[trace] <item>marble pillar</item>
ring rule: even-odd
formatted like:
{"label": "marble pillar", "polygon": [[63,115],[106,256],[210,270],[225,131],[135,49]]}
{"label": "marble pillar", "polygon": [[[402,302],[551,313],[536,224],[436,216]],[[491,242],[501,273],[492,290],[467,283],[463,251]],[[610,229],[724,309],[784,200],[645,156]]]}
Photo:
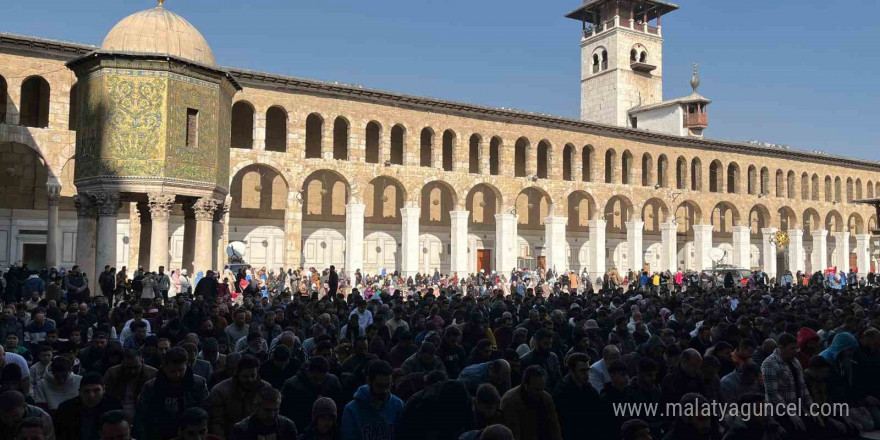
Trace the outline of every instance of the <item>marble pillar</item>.
{"label": "marble pillar", "polygon": [[450,274],[458,274],[459,277],[466,277],[469,273],[468,244],[468,227],[469,211],[463,210],[459,211],[450,211],[451,226],[450,237],[451,246],[450,265]]}
{"label": "marble pillar", "polygon": [[812,272],[823,271],[828,267],[827,248],[827,240],[828,230],[820,229],[811,232],[812,240]]}
{"label": "marble pillar", "polygon": [[[151,270],[150,257],[152,239],[152,217],[150,211],[148,202],[138,202],[130,206],[138,214],[135,216],[130,216],[130,221],[134,221],[136,217],[139,227],[139,231],[137,235],[138,242],[137,251],[137,265],[130,261],[131,267],[142,267],[146,270]],[[135,234],[131,232],[130,237],[134,240]]]}
{"label": "marble pillar", "polygon": [[518,216],[514,214],[495,214],[496,227],[495,234],[495,270],[500,273],[507,274],[508,278],[511,270],[515,269],[517,265],[517,247],[518,249],[517,236]]}
{"label": "marble pillar", "polygon": [[193,208],[195,216],[196,232],[196,237],[194,249],[194,270],[206,273],[213,268],[213,226],[214,214],[217,208],[217,202],[209,197],[202,197],[193,204]]}
{"label": "marble pillar", "polygon": [[713,232],[713,226],[710,224],[692,224],[694,239],[694,260],[695,270],[701,271],[704,270],[709,270],[713,268],[713,262],[710,257],[709,253],[712,248]]}
{"label": "marble pillar", "polygon": [[776,233],[779,229],[772,227],[768,228],[762,228],[762,260],[763,269],[769,278],[775,278],[777,275],[777,248],[770,240]]}
{"label": "marble pillar", "polygon": [[364,218],[366,205],[361,203],[351,203],[346,206],[345,250],[344,262],[345,266],[344,269],[346,273],[350,278],[350,284],[355,287],[355,274],[357,270],[363,270],[364,258]]}
{"label": "marble pillar", "polygon": [[860,277],[866,277],[870,270],[870,246],[871,234],[857,234],[856,237],[857,242],[856,246],[857,262],[857,272]]}
{"label": "marble pillar", "polygon": [[661,270],[667,270],[671,273],[675,273],[678,269],[677,246],[677,224],[673,222],[660,223],[661,235]]}
{"label": "marble pillar", "polygon": [[627,267],[623,267],[624,273],[629,270],[639,273],[644,269],[643,232],[644,228],[644,222],[639,220],[624,222],[627,229]]}
{"label": "marble pillar", "polygon": [[96,280],[92,278],[95,272],[96,240],[97,227],[96,222],[94,201],[89,195],[81,193],[74,197],[74,201],[78,216],[76,243],[76,260],[75,264],[79,266],[81,271],[89,282],[91,290],[97,289]]}
{"label": "marble pillar", "polygon": [[227,229],[225,226],[229,210],[231,206],[231,196],[227,196],[223,204],[218,204],[217,209],[214,214],[212,225],[212,243],[214,247],[214,254],[212,260],[213,266],[218,272],[222,272],[226,265],[227,261],[227,256],[225,251],[227,244]]}
{"label": "marble pillar", "polygon": [[559,216],[549,216],[544,218],[546,267],[553,270],[556,274],[563,273],[571,268],[566,261],[566,231],[567,217]]}
{"label": "marble pillar", "polygon": [[747,226],[734,226],[732,229],[733,261],[733,265],[740,268],[751,269],[750,252],[750,228]]}
{"label": "marble pillar", "polygon": [[790,229],[787,233],[789,237],[788,251],[789,253],[789,269],[794,276],[798,271],[803,272],[805,271],[805,256],[803,244],[803,229]]}
{"label": "marble pillar", "polygon": [[837,267],[838,271],[849,272],[850,264],[850,233],[846,231],[834,233],[836,253],[837,260],[832,264]]}
{"label": "marble pillar", "polygon": [[590,251],[590,267],[589,271],[591,278],[594,282],[597,277],[604,276],[606,263],[605,264],[606,253],[605,249],[606,243],[606,227],[607,221],[598,219],[588,221],[589,228],[590,242],[589,253]]}
{"label": "marble pillar", "polygon": [[404,278],[414,275],[419,272],[419,256],[420,252],[419,243],[419,225],[421,210],[419,207],[406,207],[400,209],[401,215],[401,273]]}
{"label": "marble pillar", "polygon": [[[95,267],[92,273],[93,278],[96,283],[101,272],[103,272],[105,266],[115,267],[117,258],[117,228],[118,212],[120,204],[119,194],[114,192],[98,192],[92,194],[94,198],[98,214],[97,227]],[[92,290],[92,294],[96,295],[100,293],[100,287]]]}
{"label": "marble pillar", "polygon": [[140,265],[149,268],[150,271],[158,271],[159,267],[162,266],[169,270],[169,226],[168,224],[170,212],[173,207],[175,197],[173,194],[159,193],[148,193],[148,202],[151,220],[150,244],[149,263]]}
{"label": "marble pillar", "polygon": [[193,209],[193,203],[185,203],[182,205],[184,216],[184,227],[181,269],[186,269],[193,280],[195,276],[194,263],[195,253],[196,223],[195,212]]}
{"label": "marble pillar", "polygon": [[47,184],[48,218],[47,227],[46,268],[58,267],[60,262],[59,256],[60,242],[59,244],[58,207],[58,203],[62,186],[55,178],[50,178]]}

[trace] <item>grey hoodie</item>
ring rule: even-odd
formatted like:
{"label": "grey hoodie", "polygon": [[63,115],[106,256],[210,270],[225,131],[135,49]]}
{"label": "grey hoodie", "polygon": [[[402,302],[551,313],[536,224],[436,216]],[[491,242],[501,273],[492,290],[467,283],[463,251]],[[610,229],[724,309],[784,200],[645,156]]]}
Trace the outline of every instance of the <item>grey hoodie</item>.
{"label": "grey hoodie", "polygon": [[35,402],[38,404],[45,403],[47,408],[52,411],[56,410],[61,403],[67,400],[77,397],[79,394],[79,387],[82,376],[70,373],[67,381],[61,384],[57,383],[51,371],[47,370],[43,379],[38,382],[34,391]]}

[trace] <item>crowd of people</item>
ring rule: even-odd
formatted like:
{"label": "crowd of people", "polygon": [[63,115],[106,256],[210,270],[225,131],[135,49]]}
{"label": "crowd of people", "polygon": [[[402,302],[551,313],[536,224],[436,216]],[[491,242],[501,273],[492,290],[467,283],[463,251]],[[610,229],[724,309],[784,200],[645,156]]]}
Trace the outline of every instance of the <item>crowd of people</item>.
{"label": "crowd of people", "polygon": [[[17,264],[2,273],[2,314],[0,324],[0,440],[76,440],[497,439],[751,439],[854,438],[880,427],[880,279],[832,269],[814,274],[784,273],[777,279],[758,270],[743,278],[726,271],[605,274],[592,280],[588,273],[514,270],[510,272],[444,276],[437,272],[404,278],[395,273],[337,273],[335,268],[268,271],[248,267],[220,272],[148,271],[106,267],[94,283],[77,267],[36,271]],[[843,404],[846,410],[833,414],[681,414],[638,412],[635,405],[710,404]]]}

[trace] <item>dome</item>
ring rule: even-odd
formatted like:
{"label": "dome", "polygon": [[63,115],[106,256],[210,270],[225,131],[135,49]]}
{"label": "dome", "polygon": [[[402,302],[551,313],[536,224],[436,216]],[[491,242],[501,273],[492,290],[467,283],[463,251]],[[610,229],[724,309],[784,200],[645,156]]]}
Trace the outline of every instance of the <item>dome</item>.
{"label": "dome", "polygon": [[159,6],[155,8],[135,13],[121,20],[112,28],[103,41],[101,48],[110,51],[145,53],[169,55],[211,66],[216,66],[212,50],[200,32],[184,18],[164,8],[161,0]]}

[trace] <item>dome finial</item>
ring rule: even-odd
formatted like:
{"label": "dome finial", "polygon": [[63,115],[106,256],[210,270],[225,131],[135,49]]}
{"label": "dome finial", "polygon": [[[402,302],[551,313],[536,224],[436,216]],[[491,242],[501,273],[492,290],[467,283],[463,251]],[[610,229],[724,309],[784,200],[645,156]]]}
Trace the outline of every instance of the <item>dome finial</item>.
{"label": "dome finial", "polygon": [[164,6],[164,4],[165,0],[157,0],[158,2],[158,8],[163,8]]}
{"label": "dome finial", "polygon": [[698,75],[698,63],[695,63],[694,66],[693,71],[693,75],[690,81],[690,84],[692,88],[694,93],[696,94],[699,86],[700,86],[700,79]]}

